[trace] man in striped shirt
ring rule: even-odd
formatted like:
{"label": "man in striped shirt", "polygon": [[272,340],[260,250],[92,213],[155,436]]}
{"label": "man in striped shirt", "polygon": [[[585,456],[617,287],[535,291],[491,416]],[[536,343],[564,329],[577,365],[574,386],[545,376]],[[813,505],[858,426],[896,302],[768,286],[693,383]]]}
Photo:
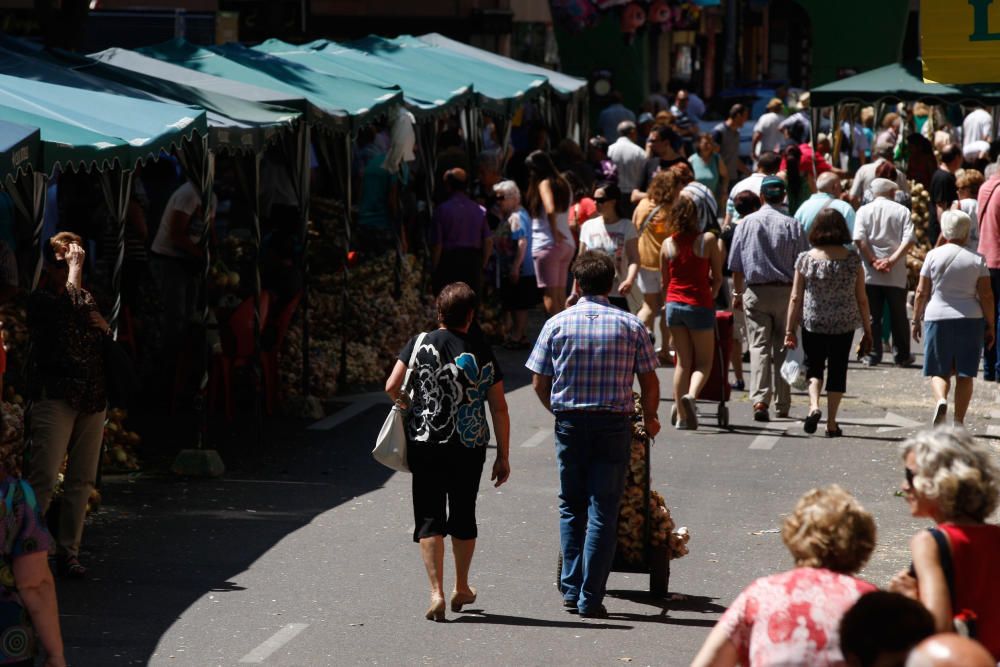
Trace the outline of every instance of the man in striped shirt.
{"label": "man in striped shirt", "polygon": [[631,446],[632,387],[634,376],[638,375],[645,428],[652,438],[661,429],[656,414],[659,401],[659,386],[655,371],[658,363],[646,329],[638,318],[611,306],[607,298],[616,275],[613,259],[603,252],[589,251],[581,253],[572,270],[583,296],[576,305],[551,318],[544,327],[525,366],[534,373],[533,386],[543,405],[555,415],[555,438],[560,477],[560,525],[563,566],[561,578],[565,607],[585,617],[604,618],[607,612],[602,604],[616,546],[618,513]]}

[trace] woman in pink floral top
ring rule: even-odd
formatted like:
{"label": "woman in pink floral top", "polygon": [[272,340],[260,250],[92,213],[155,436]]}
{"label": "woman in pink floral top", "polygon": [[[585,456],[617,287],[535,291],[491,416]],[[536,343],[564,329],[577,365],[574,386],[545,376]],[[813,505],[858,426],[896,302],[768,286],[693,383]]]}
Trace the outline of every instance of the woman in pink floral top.
{"label": "woman in pink floral top", "polygon": [[874,586],[853,576],[867,561],[875,546],[876,529],[872,516],[862,508],[852,496],[836,485],[810,491],[800,499],[793,513],[785,519],[781,536],[795,560],[796,569],[756,580],[740,594],[716,625],[693,662],[691,667],[726,667],[740,664],[748,667],[837,666],[846,664],[839,647],[839,626],[842,615],[864,594],[876,590]]}

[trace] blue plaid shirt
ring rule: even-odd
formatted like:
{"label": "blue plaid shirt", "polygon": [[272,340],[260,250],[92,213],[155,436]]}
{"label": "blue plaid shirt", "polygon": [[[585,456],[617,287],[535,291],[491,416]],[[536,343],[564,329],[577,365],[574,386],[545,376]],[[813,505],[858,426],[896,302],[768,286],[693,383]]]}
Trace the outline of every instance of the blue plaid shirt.
{"label": "blue plaid shirt", "polygon": [[634,407],[632,392],[634,375],[655,371],[657,364],[654,349],[643,324],[637,317],[611,306],[605,297],[585,296],[574,306],[551,318],[542,329],[526,365],[534,373],[552,377],[551,406],[553,411],[584,410],[632,414]]}

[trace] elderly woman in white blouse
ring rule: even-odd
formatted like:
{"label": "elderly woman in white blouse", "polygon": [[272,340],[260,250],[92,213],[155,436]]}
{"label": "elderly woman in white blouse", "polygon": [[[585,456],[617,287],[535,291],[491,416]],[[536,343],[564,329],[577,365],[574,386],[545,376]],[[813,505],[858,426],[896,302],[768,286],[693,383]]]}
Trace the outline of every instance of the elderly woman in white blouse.
{"label": "elderly woman in white blouse", "polygon": [[982,346],[992,347],[995,339],[995,306],[991,290],[989,272],[982,256],[964,247],[971,228],[971,218],[961,210],[948,210],[941,217],[941,236],[947,241],[929,252],[925,259],[916,293],[912,326],[914,338],[918,340],[924,335],[924,376],[929,377],[936,402],[932,422],[936,426],[946,422],[951,376],[956,375],[953,418],[955,424],[962,427],[973,392],[973,380],[977,374]]}

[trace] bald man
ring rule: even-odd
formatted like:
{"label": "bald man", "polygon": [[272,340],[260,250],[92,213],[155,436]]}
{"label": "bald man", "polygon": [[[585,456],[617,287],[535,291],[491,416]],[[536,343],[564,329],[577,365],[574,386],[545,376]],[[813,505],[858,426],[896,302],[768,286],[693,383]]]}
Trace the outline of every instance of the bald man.
{"label": "bald man", "polygon": [[932,636],[920,643],[908,656],[905,667],[996,667],[996,662],[987,650],[979,643],[971,639],[952,633],[943,633]]}

